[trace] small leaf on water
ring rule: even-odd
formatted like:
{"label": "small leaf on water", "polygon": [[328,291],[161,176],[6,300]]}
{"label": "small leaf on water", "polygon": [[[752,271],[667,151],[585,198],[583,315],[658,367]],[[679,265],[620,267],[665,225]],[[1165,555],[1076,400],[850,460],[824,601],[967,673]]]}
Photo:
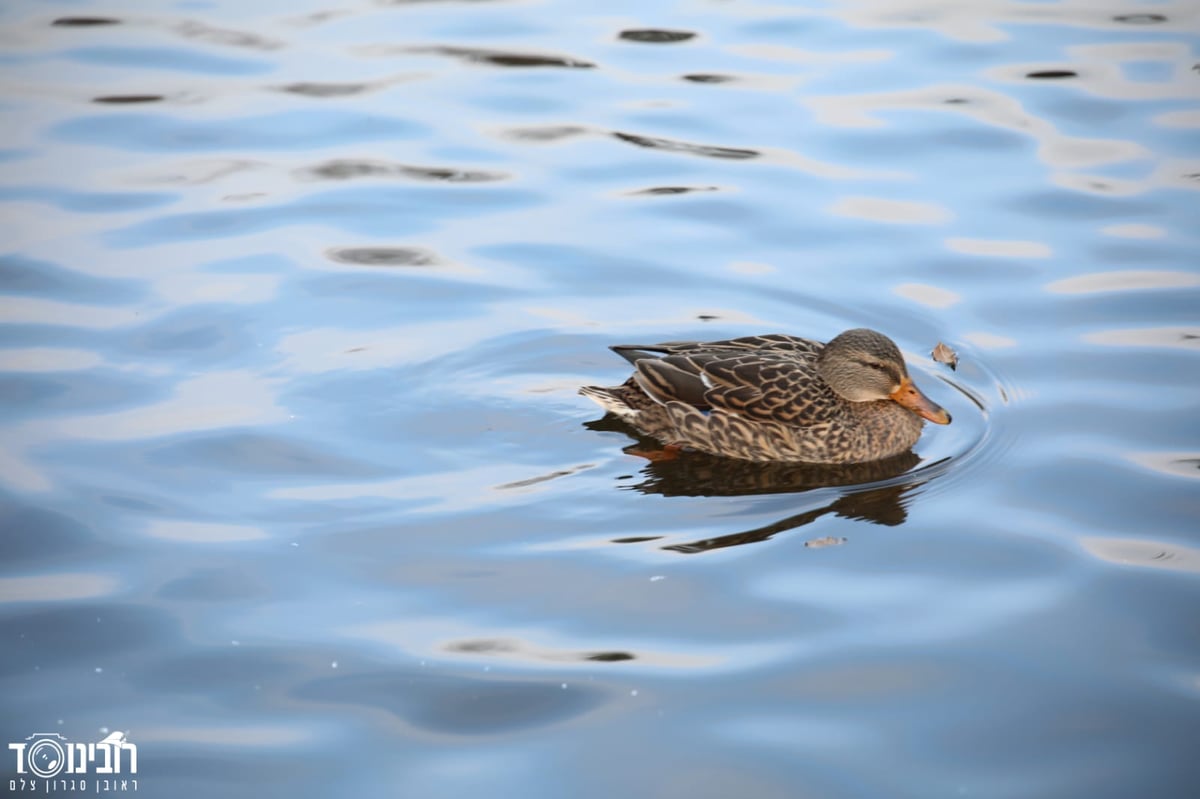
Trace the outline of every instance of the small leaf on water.
{"label": "small leaf on water", "polygon": [[948,365],[952,370],[956,368],[958,361],[958,357],[956,352],[944,343],[938,342],[931,354],[934,361]]}

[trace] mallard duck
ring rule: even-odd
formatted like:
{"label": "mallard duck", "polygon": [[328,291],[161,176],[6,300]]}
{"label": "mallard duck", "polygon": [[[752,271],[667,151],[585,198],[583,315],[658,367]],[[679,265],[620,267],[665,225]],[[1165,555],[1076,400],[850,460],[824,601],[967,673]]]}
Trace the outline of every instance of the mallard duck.
{"label": "mallard duck", "polygon": [[712,342],[670,342],[652,345],[618,345],[610,348],[634,365],[634,373],[623,385],[612,387],[583,386],[579,392],[639,430],[675,449],[693,449],[720,456],[760,462],[858,463],[886,458],[909,450],[919,439],[925,419],[938,424],[950,424],[950,414],[923,394],[912,382],[898,347],[886,335],[860,327],[843,332],[827,343],[779,334],[746,337]]}

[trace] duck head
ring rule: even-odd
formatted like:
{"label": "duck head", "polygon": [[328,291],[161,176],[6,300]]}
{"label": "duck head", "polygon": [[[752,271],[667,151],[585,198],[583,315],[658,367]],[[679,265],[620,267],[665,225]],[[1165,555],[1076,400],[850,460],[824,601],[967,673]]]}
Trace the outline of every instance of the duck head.
{"label": "duck head", "polygon": [[864,328],[845,331],[827,343],[818,357],[818,371],[821,377],[838,395],[851,402],[864,402],[892,400],[916,414],[936,424],[949,424],[952,418],[947,411],[924,395],[911,380],[899,349],[891,339],[876,331]]}

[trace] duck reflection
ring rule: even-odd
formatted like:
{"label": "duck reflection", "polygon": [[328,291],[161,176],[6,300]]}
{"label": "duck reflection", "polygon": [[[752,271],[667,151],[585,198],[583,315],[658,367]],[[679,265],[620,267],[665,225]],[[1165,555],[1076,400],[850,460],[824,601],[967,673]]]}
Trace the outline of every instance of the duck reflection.
{"label": "duck reflection", "polygon": [[[759,463],[725,458],[689,451],[670,459],[649,461],[641,468],[640,481],[627,487],[638,492],[668,496],[742,496],[804,492],[821,488],[863,485],[892,479],[909,472],[922,461],[912,450],[885,460],[858,464]],[[826,504],[757,528],[664,547],[668,550],[688,554],[765,541],[782,532],[807,525],[829,515],[887,526],[897,526],[907,521],[906,506],[910,493],[926,479],[914,474],[911,479],[864,490],[849,491]],[[661,445],[651,438],[643,436],[615,416],[608,415],[584,424],[589,429],[602,432],[619,432],[637,441],[623,449],[630,454],[661,449]],[[617,539],[616,543],[635,543],[649,540],[643,537]]]}
{"label": "duck reflection", "polygon": [[[685,543],[665,546],[665,550],[688,554],[695,554],[722,548],[762,542],[770,539],[776,534],[807,525],[829,514],[886,526],[897,526],[906,521],[905,501],[908,494],[917,486],[913,483],[896,485],[845,494],[824,506],[806,511],[754,529],[707,538]],[[809,542],[818,546],[841,542],[824,539],[819,542]]]}

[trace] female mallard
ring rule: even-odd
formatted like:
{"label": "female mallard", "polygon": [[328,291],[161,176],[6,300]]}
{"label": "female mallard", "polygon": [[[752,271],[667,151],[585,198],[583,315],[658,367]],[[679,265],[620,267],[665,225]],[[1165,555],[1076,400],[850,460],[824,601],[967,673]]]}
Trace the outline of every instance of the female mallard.
{"label": "female mallard", "polygon": [[827,344],[780,334],[747,337],[713,342],[670,342],[654,345],[618,345],[611,348],[634,365],[634,373],[623,385],[612,387],[583,386],[580,392],[642,432],[671,446],[691,448],[715,455],[754,461],[849,463],[873,461],[905,452],[917,442],[925,419],[943,425],[951,422],[950,414],[923,394],[911,381],[899,349],[886,335],[861,327],[843,332]]}

